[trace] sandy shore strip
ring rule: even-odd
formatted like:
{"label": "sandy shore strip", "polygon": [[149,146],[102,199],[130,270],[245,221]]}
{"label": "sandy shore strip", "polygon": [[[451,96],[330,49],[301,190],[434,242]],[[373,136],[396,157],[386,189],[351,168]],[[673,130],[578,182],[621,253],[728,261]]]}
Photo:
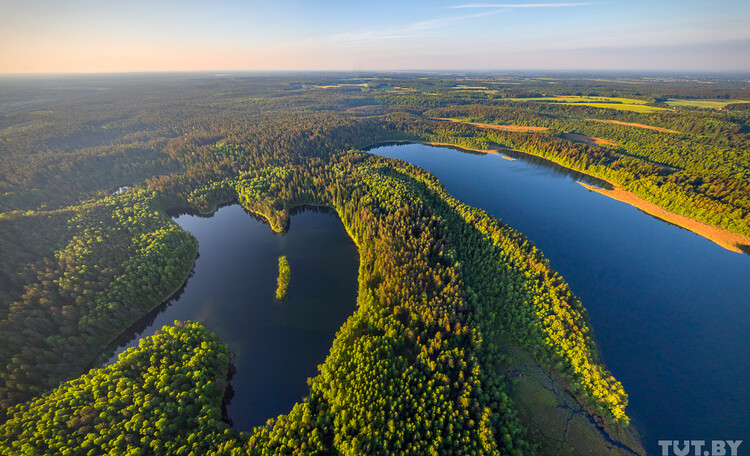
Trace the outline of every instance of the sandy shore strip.
{"label": "sandy shore strip", "polygon": [[606,146],[618,146],[619,144],[617,142],[595,137],[574,133],[567,133],[563,134],[564,138],[569,140],[574,141],[584,142],[591,145]]}
{"label": "sandy shore strip", "polygon": [[750,238],[688,217],[671,212],[653,203],[649,202],[626,190],[619,186],[614,185],[614,190],[608,190],[595,187],[579,181],[578,183],[589,190],[593,191],[633,206],[651,215],[691,231],[701,236],[706,238],[726,249],[738,253],[743,253],[737,245],[750,245]]}
{"label": "sandy shore strip", "polygon": [[450,118],[430,118],[434,120],[447,121],[458,123],[462,123],[480,127],[506,131],[526,132],[537,131],[545,131],[549,129],[546,127],[525,126],[513,125],[501,125],[481,123],[462,121],[458,119]]}
{"label": "sandy shore strip", "polygon": [[657,131],[676,134],[681,132],[673,130],[642,124],[625,122],[613,120],[607,120],[588,118],[584,120],[593,121],[606,123],[610,123],[619,125],[630,126],[639,128],[655,130]]}

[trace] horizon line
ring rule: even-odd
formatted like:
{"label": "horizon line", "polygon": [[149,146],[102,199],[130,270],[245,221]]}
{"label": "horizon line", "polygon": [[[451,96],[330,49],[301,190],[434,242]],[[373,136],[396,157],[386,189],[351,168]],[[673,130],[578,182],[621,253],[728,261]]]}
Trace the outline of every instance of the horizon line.
{"label": "horizon line", "polygon": [[475,68],[453,69],[430,68],[426,69],[405,69],[369,69],[357,70],[335,69],[259,69],[255,70],[247,69],[187,70],[143,70],[121,71],[48,71],[26,72],[0,72],[0,77],[9,76],[48,76],[123,75],[174,74],[206,74],[279,73],[409,73],[413,74],[424,73],[459,73],[463,72],[472,73],[505,73],[542,72],[551,73],[556,72],[569,73],[573,72],[584,73],[611,73],[634,74],[664,73],[675,74],[693,74],[697,73],[708,74],[750,74],[750,69],[743,70],[731,69],[722,70],[696,69],[626,69],[604,68],[597,69],[571,68],[533,68],[479,69]]}

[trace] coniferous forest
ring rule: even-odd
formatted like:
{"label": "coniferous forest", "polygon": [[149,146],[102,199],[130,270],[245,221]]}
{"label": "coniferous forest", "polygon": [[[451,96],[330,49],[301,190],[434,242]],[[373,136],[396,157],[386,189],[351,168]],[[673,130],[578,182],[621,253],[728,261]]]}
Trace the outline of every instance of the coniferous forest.
{"label": "coniferous forest", "polygon": [[[723,78],[700,84],[681,79],[560,77],[476,75],[336,74],[222,75],[199,74],[0,80],[0,453],[9,455],[400,454],[643,454],[637,435],[630,425],[627,390],[602,363],[584,305],[534,245],[506,223],[453,198],[433,175],[405,162],[366,153],[367,147],[387,141],[442,143],[480,150],[507,148],[548,159],[607,181],[667,210],[746,237],[750,236],[750,113],[744,102],[746,81]],[[293,209],[308,205],[333,208],[360,252],[357,308],[340,329],[317,375],[308,380],[309,394],[285,413],[248,432],[233,429],[222,412],[233,373],[230,348],[198,322],[176,322],[122,354],[117,362],[102,367],[104,347],[169,296],[187,279],[199,250],[196,240],[169,217],[177,210],[207,214],[231,201],[264,218],[273,231],[284,232]],[[557,442],[544,436],[545,406],[532,407],[517,398],[531,380],[513,374],[518,361],[539,366],[557,390],[566,392],[591,420],[587,431]],[[283,256],[279,261],[277,298],[282,301],[294,273]],[[728,102],[722,109],[666,104],[672,100],[718,99]],[[551,391],[539,390],[540,405]]]}

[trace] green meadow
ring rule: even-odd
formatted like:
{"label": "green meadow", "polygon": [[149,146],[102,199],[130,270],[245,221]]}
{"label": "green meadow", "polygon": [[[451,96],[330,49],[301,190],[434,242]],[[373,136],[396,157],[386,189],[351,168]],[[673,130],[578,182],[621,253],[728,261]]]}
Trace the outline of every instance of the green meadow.
{"label": "green meadow", "polygon": [[721,109],[730,104],[739,103],[750,103],[750,101],[745,100],[725,99],[722,100],[718,99],[670,99],[665,102],[668,106],[685,107],[691,107],[715,109]]}

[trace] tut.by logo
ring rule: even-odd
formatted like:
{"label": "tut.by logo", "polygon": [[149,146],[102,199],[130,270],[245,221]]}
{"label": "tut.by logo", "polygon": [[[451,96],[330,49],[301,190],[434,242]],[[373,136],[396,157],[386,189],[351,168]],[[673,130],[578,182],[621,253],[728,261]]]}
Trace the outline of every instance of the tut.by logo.
{"label": "tut.by logo", "polygon": [[709,442],[702,440],[685,440],[681,441],[663,440],[659,440],[658,444],[661,448],[661,456],[668,456],[738,456],[738,449],[743,440],[713,440]]}

